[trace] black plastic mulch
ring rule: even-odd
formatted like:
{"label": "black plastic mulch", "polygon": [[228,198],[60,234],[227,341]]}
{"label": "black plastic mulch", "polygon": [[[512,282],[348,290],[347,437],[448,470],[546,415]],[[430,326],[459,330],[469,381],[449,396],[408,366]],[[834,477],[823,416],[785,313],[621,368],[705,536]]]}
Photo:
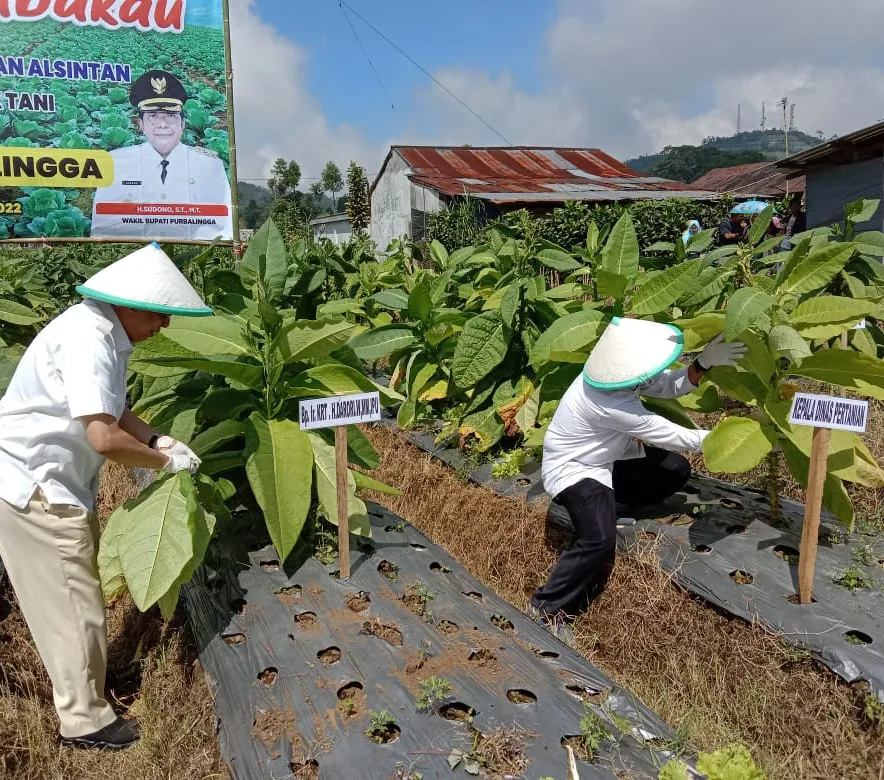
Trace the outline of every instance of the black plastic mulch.
{"label": "black plastic mulch", "polygon": [[[594,762],[578,761],[580,778],[655,778],[675,747],[675,735],[654,713],[583,658],[467,574],[459,563],[405,521],[379,506],[370,505],[373,539],[353,551],[352,577],[345,583],[335,578],[333,567],[311,558],[286,570],[278,566],[272,547],[250,553],[244,566],[215,561],[216,571],[204,566],[184,592],[184,600],[214,697],[222,754],[238,780],[296,776],[342,779],[433,778],[467,777],[463,762],[453,771],[447,760],[453,748],[471,751],[476,733],[524,739],[528,768],[511,776],[528,780],[569,777],[563,738],[581,739],[583,718],[586,730],[606,732]],[[425,711],[417,711],[421,682],[434,675],[450,682],[451,689]],[[378,710],[386,710],[394,724],[395,741],[379,745],[364,735]],[[399,600],[410,592],[424,595],[423,617]],[[387,575],[397,568],[395,582]]]}
{"label": "black plastic mulch", "polygon": [[[763,492],[694,474],[683,492],[676,493],[663,505],[642,512],[634,525],[618,527],[618,546],[627,550],[638,539],[657,539],[660,560],[679,585],[736,616],[761,623],[782,636],[784,640],[806,650],[847,682],[866,681],[879,700],[884,701],[884,549],[872,547],[857,534],[849,535],[831,514],[823,512],[814,582],[814,604],[797,604],[797,565],[804,505],[781,498],[781,529],[769,524],[769,499]],[[404,433],[415,445],[499,495],[534,500],[544,495],[538,461],[530,461],[518,477],[494,479],[488,462],[476,469],[468,456],[458,449],[437,445],[431,433],[416,431]],[[552,501],[547,519],[569,529],[573,528],[564,508]],[[395,421],[386,416],[382,423],[396,429]]]}

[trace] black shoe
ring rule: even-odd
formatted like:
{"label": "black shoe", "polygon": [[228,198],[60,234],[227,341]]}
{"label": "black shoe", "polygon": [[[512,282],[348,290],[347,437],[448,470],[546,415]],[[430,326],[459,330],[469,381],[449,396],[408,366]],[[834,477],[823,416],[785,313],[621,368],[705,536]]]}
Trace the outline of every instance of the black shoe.
{"label": "black shoe", "polygon": [[96,732],[82,736],[70,738],[62,737],[59,743],[64,747],[74,747],[88,749],[99,749],[109,751],[116,751],[121,750],[135,743],[140,737],[140,729],[138,721],[118,718],[114,722]]}

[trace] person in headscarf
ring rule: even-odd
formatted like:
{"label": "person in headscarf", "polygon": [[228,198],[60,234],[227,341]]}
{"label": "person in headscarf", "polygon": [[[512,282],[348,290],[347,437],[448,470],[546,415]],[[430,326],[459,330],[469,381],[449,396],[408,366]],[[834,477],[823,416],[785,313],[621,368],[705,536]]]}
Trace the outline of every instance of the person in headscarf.
{"label": "person in headscarf", "polygon": [[76,289],[86,299],[65,310],[38,333],[23,355],[0,402],[0,553],[32,636],[50,678],[63,746],[119,750],[137,741],[140,733],[137,721],[119,718],[105,697],[107,646],[105,606],[97,568],[98,522],[94,509],[100,469],[106,459],[128,466],[167,472],[196,471],[201,461],[188,446],[158,432],[127,408],[127,365],[133,343],[150,338],[170,323],[170,315],[200,316],[213,314],[157,243],[135,251],[100,271]]}
{"label": "person in headscarf", "polygon": [[701,223],[697,220],[693,219],[688,221],[686,229],[682,235],[682,240],[686,248],[687,247],[691,239],[695,237],[701,230]]}
{"label": "person in headscarf", "polygon": [[700,452],[707,430],[688,429],[646,409],[639,397],[672,398],[691,393],[713,366],[733,366],[746,354],[744,343],[725,343],[721,335],[712,340],[688,367],[667,370],[683,353],[683,335],[675,326],[647,321],[614,317],[589,356],[583,370],[566,391],[549,426],[543,442],[542,475],[544,490],[566,509],[578,538],[573,548],[563,553],[542,586],[537,589],[528,603],[527,613],[567,644],[574,640],[567,623],[603,592],[614,566],[617,519],[621,512],[658,503],[684,486],[691,473],[690,463],[678,451]]}

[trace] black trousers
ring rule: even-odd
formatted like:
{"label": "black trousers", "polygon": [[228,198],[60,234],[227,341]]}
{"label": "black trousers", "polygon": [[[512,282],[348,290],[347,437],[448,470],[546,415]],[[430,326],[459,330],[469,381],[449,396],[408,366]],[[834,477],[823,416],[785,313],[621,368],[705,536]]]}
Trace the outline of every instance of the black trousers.
{"label": "black trousers", "polygon": [[657,504],[684,486],[691,474],[690,463],[682,455],[645,446],[646,457],[616,462],[612,471],[613,490],[592,479],[584,479],[561,492],[556,498],[567,510],[578,537],[575,546],[562,554],[543,586],[537,589],[530,602],[535,607],[552,615],[560,611],[570,615],[577,614],[602,593],[613,570],[615,558],[617,505],[633,508]]}

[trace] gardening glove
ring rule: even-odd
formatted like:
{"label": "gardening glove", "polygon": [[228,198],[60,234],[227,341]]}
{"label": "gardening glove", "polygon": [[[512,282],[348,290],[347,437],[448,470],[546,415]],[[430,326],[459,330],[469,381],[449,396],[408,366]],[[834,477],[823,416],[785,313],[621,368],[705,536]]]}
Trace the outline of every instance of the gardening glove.
{"label": "gardening glove", "polygon": [[[201,460],[187,445],[168,436],[161,436],[156,443],[156,450],[166,455],[171,460],[163,470],[172,473],[182,470],[188,470],[192,474],[196,472],[201,464]],[[172,467],[170,464],[177,459],[181,464],[185,464],[180,467]]]}
{"label": "gardening glove", "polygon": [[735,366],[744,356],[747,348],[743,342],[723,343],[723,334],[720,334],[707,345],[700,354],[697,360],[700,368],[706,371],[715,366]]}

